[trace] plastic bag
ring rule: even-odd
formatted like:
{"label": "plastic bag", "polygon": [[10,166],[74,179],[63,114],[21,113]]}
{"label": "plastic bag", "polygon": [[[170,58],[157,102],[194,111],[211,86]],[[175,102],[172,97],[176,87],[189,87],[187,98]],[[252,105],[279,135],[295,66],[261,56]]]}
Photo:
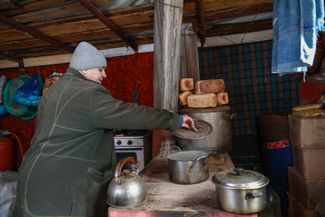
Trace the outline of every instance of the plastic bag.
{"label": "plastic bag", "polygon": [[8,112],[3,104],[1,102],[0,107],[0,117],[1,117],[7,114]]}
{"label": "plastic bag", "polygon": [[14,100],[17,103],[21,105],[28,106],[37,106],[40,99],[43,83],[39,74],[35,74],[22,86],[18,89],[15,95]]}
{"label": "plastic bag", "polygon": [[0,172],[0,216],[3,217],[12,217],[15,205],[16,199],[17,178],[17,172],[11,171],[7,171],[3,172]]}

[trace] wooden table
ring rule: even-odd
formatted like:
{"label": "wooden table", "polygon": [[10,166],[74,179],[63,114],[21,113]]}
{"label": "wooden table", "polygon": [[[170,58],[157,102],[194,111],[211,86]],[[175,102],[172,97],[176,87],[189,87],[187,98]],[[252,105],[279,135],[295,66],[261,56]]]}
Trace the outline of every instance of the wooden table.
{"label": "wooden table", "polygon": [[156,157],[149,163],[141,175],[144,179],[146,183],[148,196],[146,201],[143,205],[133,208],[124,209],[118,208],[108,208],[108,217],[164,217],[168,216],[173,217],[222,217],[257,217],[257,215],[238,215],[228,212],[222,211],[217,204],[216,198],[215,185],[211,182],[211,178],[218,172],[226,170],[232,170],[234,166],[228,154],[209,157],[209,171],[210,175],[209,179],[202,183],[190,185],[183,185],[171,183],[169,180],[167,159]]}

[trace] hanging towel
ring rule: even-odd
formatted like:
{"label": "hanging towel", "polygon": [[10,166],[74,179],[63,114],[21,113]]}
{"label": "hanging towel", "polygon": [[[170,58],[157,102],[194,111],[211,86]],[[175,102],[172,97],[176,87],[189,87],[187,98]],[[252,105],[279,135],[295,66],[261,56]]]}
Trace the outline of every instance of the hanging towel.
{"label": "hanging towel", "polygon": [[316,50],[317,35],[319,31],[325,30],[324,25],[324,0],[273,0],[273,39],[272,62],[272,73],[277,73],[281,75],[299,72],[306,72],[308,66],[312,66]]}

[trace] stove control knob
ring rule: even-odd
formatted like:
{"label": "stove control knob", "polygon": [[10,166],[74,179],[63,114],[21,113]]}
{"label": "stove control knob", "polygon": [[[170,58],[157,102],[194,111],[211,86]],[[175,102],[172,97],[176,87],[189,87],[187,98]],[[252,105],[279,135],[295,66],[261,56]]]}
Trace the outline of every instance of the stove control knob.
{"label": "stove control knob", "polygon": [[127,144],[130,145],[132,145],[133,142],[130,140],[128,140]]}
{"label": "stove control knob", "polygon": [[121,145],[122,142],[120,141],[122,140],[118,140],[116,143],[117,145]]}

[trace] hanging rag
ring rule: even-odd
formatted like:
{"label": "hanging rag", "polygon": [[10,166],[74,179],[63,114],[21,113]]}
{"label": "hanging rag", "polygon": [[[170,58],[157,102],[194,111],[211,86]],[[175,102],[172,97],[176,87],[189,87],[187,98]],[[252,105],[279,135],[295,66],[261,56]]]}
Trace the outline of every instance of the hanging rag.
{"label": "hanging rag", "polygon": [[63,73],[61,73],[53,72],[49,77],[45,79],[45,82],[43,87],[42,94],[43,94],[47,91],[50,86],[60,78],[63,76]]}
{"label": "hanging rag", "polygon": [[312,66],[316,50],[316,45],[318,32],[325,30],[324,25],[324,1],[316,0],[273,0],[273,39],[272,62],[272,73],[280,74],[281,75],[299,72],[306,72],[308,66]]}

